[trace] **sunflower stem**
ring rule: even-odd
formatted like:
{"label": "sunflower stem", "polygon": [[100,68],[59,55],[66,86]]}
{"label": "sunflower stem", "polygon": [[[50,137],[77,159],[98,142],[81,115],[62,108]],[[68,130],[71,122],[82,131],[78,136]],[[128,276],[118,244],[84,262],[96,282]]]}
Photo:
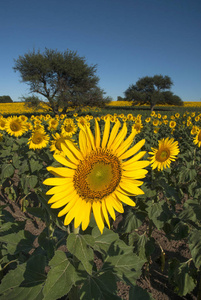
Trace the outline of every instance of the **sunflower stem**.
{"label": "sunflower stem", "polygon": [[75,234],[79,234],[79,231],[80,227],[79,225],[76,229],[73,225],[73,233]]}

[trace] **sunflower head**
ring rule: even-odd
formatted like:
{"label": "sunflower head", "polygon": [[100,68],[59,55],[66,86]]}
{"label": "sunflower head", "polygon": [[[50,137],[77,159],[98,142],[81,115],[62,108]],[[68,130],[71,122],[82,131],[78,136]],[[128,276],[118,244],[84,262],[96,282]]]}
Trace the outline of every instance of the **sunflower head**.
{"label": "sunflower head", "polygon": [[25,124],[20,118],[16,116],[12,116],[7,118],[5,128],[8,134],[9,134],[16,137],[22,136],[26,131],[27,130]]}
{"label": "sunflower head", "polygon": [[44,184],[54,186],[46,193],[53,196],[48,200],[52,208],[61,208],[58,216],[65,216],[64,223],[67,226],[74,218],[74,227],[77,228],[81,223],[83,231],[87,228],[89,224],[91,213],[92,213],[101,232],[103,231],[105,221],[110,228],[110,224],[109,215],[115,220],[116,216],[115,211],[122,213],[124,211],[122,203],[133,206],[136,204],[129,197],[144,193],[139,187],[143,183],[140,179],[144,178],[147,172],[144,168],[148,166],[150,161],[140,160],[145,154],[145,151],[138,152],[144,144],[145,140],[139,142],[131,147],[137,130],[133,130],[127,138],[127,126],[125,122],[119,132],[121,125],[119,119],[110,129],[110,118],[106,118],[103,133],[101,131],[97,119],[95,119],[95,137],[92,133],[90,127],[80,125],[79,140],[79,148],[69,140],[65,140],[65,143],[61,143],[61,147],[66,157],[59,155],[54,155],[55,159],[64,166],[56,168],[52,167],[48,167],[48,171],[55,175],[55,178],[49,178],[44,181]]}
{"label": "sunflower head", "polygon": [[163,139],[159,141],[159,145],[157,149],[155,148],[151,148],[152,150],[153,151],[148,153],[152,156],[150,157],[152,169],[154,169],[158,168],[159,171],[164,169],[168,167],[170,167],[171,162],[176,160],[175,159],[179,152],[178,142],[176,140],[175,142],[173,138],[163,138]]}
{"label": "sunflower head", "polygon": [[28,144],[30,149],[41,149],[46,147],[49,141],[49,137],[45,132],[43,129],[36,129],[38,130],[34,130],[30,138],[29,139],[27,144]]}
{"label": "sunflower head", "polygon": [[200,128],[197,132],[197,134],[194,139],[194,144],[198,146],[199,147],[201,147],[201,130]]}

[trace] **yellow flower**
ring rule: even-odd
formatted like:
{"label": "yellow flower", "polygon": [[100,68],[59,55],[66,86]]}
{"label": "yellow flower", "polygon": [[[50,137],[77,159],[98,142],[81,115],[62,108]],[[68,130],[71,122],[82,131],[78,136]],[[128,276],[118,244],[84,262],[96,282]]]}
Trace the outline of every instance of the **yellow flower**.
{"label": "yellow flower", "polygon": [[198,133],[199,129],[197,126],[193,126],[191,130],[191,135],[194,135]]}
{"label": "yellow flower", "polygon": [[1,116],[0,119],[0,130],[5,130],[6,123],[6,119]]}
{"label": "yellow flower", "polygon": [[30,138],[29,139],[27,144],[28,144],[30,149],[41,149],[46,147],[49,141],[49,137],[45,132],[43,129],[37,129],[39,130],[34,130]]}
{"label": "yellow flower", "polygon": [[[76,119],[78,127],[83,126],[89,126],[90,128],[90,122],[86,119],[83,117],[79,117]],[[101,116],[101,119],[105,118],[103,117],[105,116]]]}
{"label": "yellow flower", "polygon": [[178,114],[177,112],[175,115],[176,118],[179,118],[180,116],[179,112]]}
{"label": "yellow flower", "polygon": [[197,133],[197,134],[194,139],[194,144],[197,145],[199,146],[197,147],[201,147],[201,129],[200,128],[198,132]]}
{"label": "yellow flower", "polygon": [[27,130],[25,125],[23,121],[18,117],[16,116],[11,116],[13,117],[8,117],[6,121],[5,129],[7,132],[9,134],[16,137],[22,136],[26,131]]}
{"label": "yellow flower", "polygon": [[170,129],[171,128],[175,128],[176,124],[176,122],[174,121],[170,121],[169,124]]}
{"label": "yellow flower", "polygon": [[81,223],[83,231],[89,226],[91,211],[102,234],[104,227],[104,220],[110,228],[109,214],[115,221],[115,210],[121,213],[124,213],[122,202],[131,206],[135,206],[135,202],[128,197],[145,193],[139,187],[143,182],[139,180],[145,177],[147,170],[143,169],[149,165],[149,161],[139,160],[144,156],[146,152],[142,151],[136,154],[144,144],[146,140],[142,140],[130,148],[136,133],[134,129],[125,141],[127,133],[127,126],[125,122],[120,132],[119,129],[121,125],[117,120],[110,133],[110,118],[106,119],[102,140],[99,124],[95,118],[95,138],[88,126],[82,127],[79,133],[79,149],[70,141],[65,141],[66,145],[61,144],[62,149],[65,153],[67,158],[58,155],[54,155],[55,159],[65,167],[49,167],[46,169],[58,177],[49,178],[44,181],[45,185],[55,186],[46,193],[53,196],[48,201],[52,208],[62,208],[58,215],[60,217],[65,215],[64,225],[69,225],[74,218],[74,228],[77,228]]}
{"label": "yellow flower", "polygon": [[199,115],[195,117],[195,122],[198,122],[200,120],[200,116]]}
{"label": "yellow flower", "polygon": [[61,127],[62,134],[65,135],[71,136],[76,133],[77,129],[77,127],[74,122],[73,119],[65,119],[62,126]]}
{"label": "yellow flower", "polygon": [[50,120],[49,118],[48,126],[49,124],[48,129],[49,130],[56,130],[59,124],[59,121],[55,118],[51,118]]}
{"label": "yellow flower", "polygon": [[127,114],[127,120],[131,120],[132,122],[133,118],[133,115],[131,114]]}
{"label": "yellow flower", "polygon": [[146,123],[149,123],[151,121],[151,117],[147,117],[145,120]]}
{"label": "yellow flower", "polygon": [[159,144],[158,149],[152,148],[151,148],[153,152],[149,152],[150,155],[152,155],[152,157],[150,157],[152,169],[158,168],[159,171],[170,166],[170,163],[176,159],[176,155],[178,155],[179,151],[178,143],[176,140],[175,143],[173,138],[168,138],[164,139],[163,137],[163,139],[159,141]]}
{"label": "yellow flower", "polygon": [[159,120],[157,119],[156,118],[153,122],[154,127],[155,126],[158,126],[159,124]]}
{"label": "yellow flower", "polygon": [[155,115],[155,112],[153,110],[150,115],[152,117],[156,116]]}
{"label": "yellow flower", "polygon": [[140,133],[142,128],[143,128],[143,126],[140,120],[136,120],[136,121],[132,126],[132,128],[136,130],[137,133]]}
{"label": "yellow flower", "polygon": [[162,118],[161,117],[161,114],[158,113],[158,119]]}
{"label": "yellow flower", "polygon": [[62,150],[61,145],[62,143],[65,144],[65,140],[70,140],[72,141],[70,137],[70,136],[65,135],[57,133],[55,133],[55,135],[52,134],[54,140],[51,141],[50,151],[54,151],[54,154],[59,154],[65,156],[64,152]]}

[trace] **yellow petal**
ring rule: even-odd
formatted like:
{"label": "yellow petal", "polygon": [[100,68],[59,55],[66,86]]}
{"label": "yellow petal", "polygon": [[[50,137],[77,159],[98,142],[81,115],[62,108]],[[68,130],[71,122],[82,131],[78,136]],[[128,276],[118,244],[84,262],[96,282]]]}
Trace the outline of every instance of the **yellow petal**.
{"label": "yellow petal", "polygon": [[99,148],[100,146],[100,139],[101,141],[100,133],[100,129],[98,121],[95,119],[95,142],[96,148]]}
{"label": "yellow petal", "polygon": [[62,155],[56,154],[52,156],[56,159],[54,160],[56,160],[63,165],[70,168],[74,169],[78,168],[76,167],[78,166],[73,163],[69,161],[64,157]]}
{"label": "yellow petal", "polygon": [[118,158],[122,159],[125,159],[133,155],[139,151],[141,149],[145,142],[145,139],[144,139],[140,141],[134,146],[124,153]]}
{"label": "yellow petal", "polygon": [[134,179],[141,179],[145,177],[145,176],[148,172],[148,170],[144,169],[139,169],[141,170],[137,170],[125,171],[123,169],[122,174],[122,179],[124,179],[126,177]]}
{"label": "yellow petal", "polygon": [[83,217],[83,215],[85,212],[86,201],[84,200],[82,200],[80,205],[76,211],[74,221],[74,228],[79,228],[77,227],[81,224]]}
{"label": "yellow petal", "polygon": [[46,195],[52,195],[68,190],[68,188],[70,188],[73,184],[73,182],[71,178],[68,179],[71,180],[67,183],[63,185],[57,186],[56,186],[52,188],[46,192]]}
{"label": "yellow petal", "polygon": [[116,190],[115,193],[117,197],[119,200],[120,201],[130,206],[136,206],[135,202],[130,199],[129,197],[122,193]]}
{"label": "yellow petal", "polygon": [[55,178],[48,178],[43,181],[43,184],[53,186],[59,185],[63,185],[67,183],[69,183],[70,179],[71,179],[72,182],[72,179],[70,178],[57,178],[53,177]]}
{"label": "yellow petal", "polygon": [[91,148],[94,149],[96,148],[93,133],[92,135],[91,129],[87,126],[86,125],[86,130],[88,137],[88,139],[91,145]]}
{"label": "yellow petal", "polygon": [[113,197],[111,201],[113,201],[111,203],[115,210],[119,212],[119,213],[123,213],[124,211],[122,203],[116,198],[118,197]]}
{"label": "yellow petal", "polygon": [[79,197],[77,194],[73,194],[71,197],[71,198],[67,205],[58,213],[58,217],[60,217],[68,213],[68,211],[72,210],[71,209],[76,203]]}
{"label": "yellow petal", "polygon": [[125,121],[121,130],[114,141],[110,148],[115,152],[116,150],[123,141],[127,134],[127,126]]}
{"label": "yellow petal", "polygon": [[113,127],[111,132],[110,136],[107,146],[108,150],[109,149],[116,137],[119,129],[121,125],[120,121],[118,119],[117,121]]}
{"label": "yellow petal", "polygon": [[62,192],[54,194],[48,201],[49,205],[51,203],[53,203],[61,199],[66,197],[71,196],[71,195],[74,191],[75,190],[73,186],[69,186],[71,187],[66,190]]}
{"label": "yellow petal", "polygon": [[103,199],[102,202],[102,212],[108,226],[110,229],[110,224],[109,220],[106,206],[105,201],[105,199]]}
{"label": "yellow petal", "polygon": [[126,181],[121,181],[119,185],[121,189],[122,189],[128,193],[129,194],[137,195],[144,194],[144,193],[139,187],[134,184],[132,184],[132,182],[128,180]]}
{"label": "yellow petal", "polygon": [[132,143],[137,132],[136,130],[133,130],[127,139],[116,149],[115,154],[117,154],[117,156],[121,156],[130,146]]}
{"label": "yellow petal", "polygon": [[131,164],[127,165],[126,166],[122,164],[122,169],[124,170],[131,171],[138,170],[142,169],[146,167],[150,164],[150,161],[145,161],[145,160],[143,161],[137,161]]}
{"label": "yellow petal", "polygon": [[69,211],[64,220],[64,225],[68,225],[74,218],[76,214],[78,209],[81,204],[82,199],[80,198],[79,197],[74,205]]}
{"label": "yellow petal", "polygon": [[102,141],[102,148],[105,148],[108,140],[110,129],[110,119],[111,118],[107,117],[105,124],[103,136]]}
{"label": "yellow petal", "polygon": [[65,167],[53,167],[49,166],[48,168],[47,166],[47,170],[53,174],[59,176],[71,178],[74,176],[75,172],[75,170]]}
{"label": "yellow petal", "polygon": [[112,196],[108,196],[106,200],[105,199],[106,207],[113,220],[117,219],[116,218],[115,212],[113,207],[112,204]]}
{"label": "yellow petal", "polygon": [[101,210],[101,204],[98,200],[97,203],[95,200],[92,205],[93,212],[96,223],[101,233],[102,234],[104,227],[104,222]]}
{"label": "yellow petal", "polygon": [[86,132],[84,130],[80,130],[79,135],[79,143],[80,149],[84,156],[86,156],[88,152],[87,147],[87,143]]}
{"label": "yellow petal", "polygon": [[77,149],[74,143],[69,140],[65,140],[65,142],[67,146],[73,154],[78,160],[83,160],[83,156],[81,152]]}
{"label": "yellow petal", "polygon": [[130,159],[126,161],[124,161],[122,162],[122,166],[133,165],[131,164],[141,159],[146,153],[146,151],[142,151],[140,152],[134,156]]}
{"label": "yellow petal", "polygon": [[83,231],[86,230],[87,226],[88,227],[90,221],[91,211],[91,202],[86,202],[85,208],[84,211],[84,217],[82,219],[82,229]]}
{"label": "yellow petal", "polygon": [[65,143],[61,143],[61,148],[64,153],[71,162],[77,165],[79,164],[79,161],[73,154],[69,149],[68,147],[63,144]]}

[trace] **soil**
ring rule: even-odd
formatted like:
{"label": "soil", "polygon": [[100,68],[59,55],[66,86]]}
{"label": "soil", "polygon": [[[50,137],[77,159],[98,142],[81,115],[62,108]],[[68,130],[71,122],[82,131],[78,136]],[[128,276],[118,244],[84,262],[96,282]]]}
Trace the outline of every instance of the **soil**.
{"label": "soil", "polygon": [[[151,262],[148,276],[144,269],[141,276],[137,281],[137,285],[148,291],[152,296],[156,300],[195,300],[198,298],[196,296],[197,292],[196,287],[193,292],[182,297],[178,296],[174,291],[174,287],[169,283],[168,278],[168,274],[167,269],[169,259],[175,257],[181,261],[185,261],[191,257],[190,252],[184,240],[176,241],[169,241],[166,237],[164,232],[155,229],[153,232],[153,237],[160,245],[155,249],[154,253],[151,258]],[[0,205],[8,205],[5,209],[9,211],[16,220],[17,221],[21,221],[27,219],[25,229],[29,231],[33,234],[37,236],[41,233],[45,226],[44,222],[30,214],[22,212],[19,204],[9,200],[7,197],[0,192]],[[118,294],[121,298],[125,300],[129,300],[129,286],[122,282],[118,282]],[[160,246],[161,246],[165,253],[166,260],[165,267],[163,271],[161,270],[160,257],[161,253]],[[101,266],[102,263],[99,257],[95,255],[95,262],[97,266]],[[140,227],[138,233],[143,233],[146,229],[146,223]],[[118,217],[115,226],[121,219],[121,217]],[[35,241],[35,245],[37,248],[37,238]]]}

